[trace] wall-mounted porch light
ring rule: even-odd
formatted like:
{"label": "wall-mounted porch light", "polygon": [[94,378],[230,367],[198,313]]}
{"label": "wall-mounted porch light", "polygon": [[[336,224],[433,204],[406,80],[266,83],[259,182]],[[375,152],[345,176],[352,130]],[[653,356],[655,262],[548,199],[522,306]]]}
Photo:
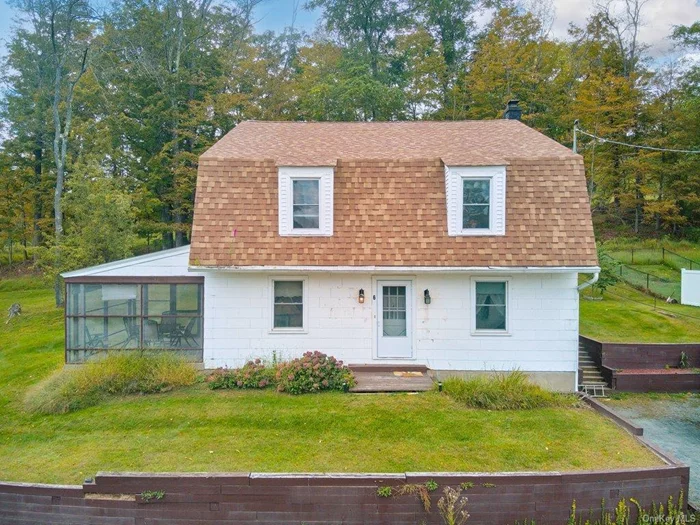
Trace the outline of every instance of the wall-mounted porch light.
{"label": "wall-mounted porch light", "polygon": [[431,304],[431,297],[428,289],[425,289],[424,292],[424,303],[427,305]]}
{"label": "wall-mounted porch light", "polygon": [[365,300],[365,296],[364,289],[360,289],[359,292],[358,298],[358,302],[361,304],[363,304]]}

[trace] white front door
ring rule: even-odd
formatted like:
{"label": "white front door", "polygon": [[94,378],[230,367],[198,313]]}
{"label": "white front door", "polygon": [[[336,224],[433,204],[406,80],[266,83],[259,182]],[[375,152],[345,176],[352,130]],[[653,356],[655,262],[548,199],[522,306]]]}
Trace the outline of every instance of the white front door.
{"label": "white front door", "polygon": [[412,338],[412,310],[413,298],[411,281],[399,280],[383,280],[377,282],[377,299],[376,303],[377,331],[377,358],[413,358]]}

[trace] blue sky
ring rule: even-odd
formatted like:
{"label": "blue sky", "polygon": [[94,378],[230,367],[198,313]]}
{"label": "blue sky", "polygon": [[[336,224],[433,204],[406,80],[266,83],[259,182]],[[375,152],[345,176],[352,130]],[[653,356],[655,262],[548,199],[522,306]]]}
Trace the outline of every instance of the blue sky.
{"label": "blue sky", "polygon": [[[257,6],[255,14],[256,29],[260,31],[273,30],[278,31],[292,24],[294,10],[295,0],[265,0]],[[299,5],[295,21],[295,27],[299,29],[304,29],[308,32],[312,32],[319,17],[319,10],[309,11],[303,9],[303,0],[297,4]]]}
{"label": "blue sky", "polygon": [[[275,30],[279,31],[292,23],[294,6],[299,0],[264,0],[256,7],[254,19],[257,31]],[[14,11],[4,0],[0,0],[0,56],[4,55],[5,49],[5,43],[9,37]],[[294,27],[312,32],[315,26],[319,16],[318,10],[312,11],[307,11],[302,8],[304,0],[300,0]]]}

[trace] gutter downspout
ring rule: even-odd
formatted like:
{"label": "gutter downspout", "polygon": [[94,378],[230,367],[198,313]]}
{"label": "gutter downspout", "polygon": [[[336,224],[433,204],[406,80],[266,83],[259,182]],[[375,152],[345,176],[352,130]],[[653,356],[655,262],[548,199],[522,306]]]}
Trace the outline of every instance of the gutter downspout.
{"label": "gutter downspout", "polygon": [[579,292],[588,287],[594,284],[598,281],[600,272],[595,272],[592,279],[589,280],[583,283],[576,288]]}

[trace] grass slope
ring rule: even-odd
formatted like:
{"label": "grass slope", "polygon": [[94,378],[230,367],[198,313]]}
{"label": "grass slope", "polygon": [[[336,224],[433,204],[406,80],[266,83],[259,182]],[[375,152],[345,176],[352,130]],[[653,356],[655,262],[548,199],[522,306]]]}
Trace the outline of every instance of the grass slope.
{"label": "grass slope", "polygon": [[[634,264],[657,264],[661,262],[661,248],[663,247],[679,255],[695,261],[700,262],[700,243],[695,243],[687,241],[677,241],[666,239],[648,239],[626,238],[618,238],[603,242],[602,245],[606,252],[617,259],[628,264],[632,263],[632,250],[634,250]],[[682,263],[682,261],[674,259],[673,255],[669,255],[669,263],[673,265]]]}
{"label": "grass slope", "polygon": [[25,313],[8,325],[0,324],[0,458],[0,480],[60,483],[76,483],[100,470],[165,471],[331,471],[338,472],[571,470],[656,465],[658,460],[615,425],[590,410],[561,408],[492,412],[464,408],[446,396],[433,392],[417,395],[355,395],[334,393],[293,397],[272,392],[209,391],[203,383],[172,393],[122,398],[73,413],[49,416],[28,414],[21,407],[26,390],[63,364],[62,312],[52,306],[52,291],[28,279],[0,282],[0,311],[19,300]]}
{"label": "grass slope", "polygon": [[580,333],[603,342],[660,342],[673,343],[700,342],[700,308],[675,304],[668,304],[661,300],[649,296],[624,283],[609,288],[601,300],[586,300],[585,297],[601,298],[587,288],[580,302]]}

